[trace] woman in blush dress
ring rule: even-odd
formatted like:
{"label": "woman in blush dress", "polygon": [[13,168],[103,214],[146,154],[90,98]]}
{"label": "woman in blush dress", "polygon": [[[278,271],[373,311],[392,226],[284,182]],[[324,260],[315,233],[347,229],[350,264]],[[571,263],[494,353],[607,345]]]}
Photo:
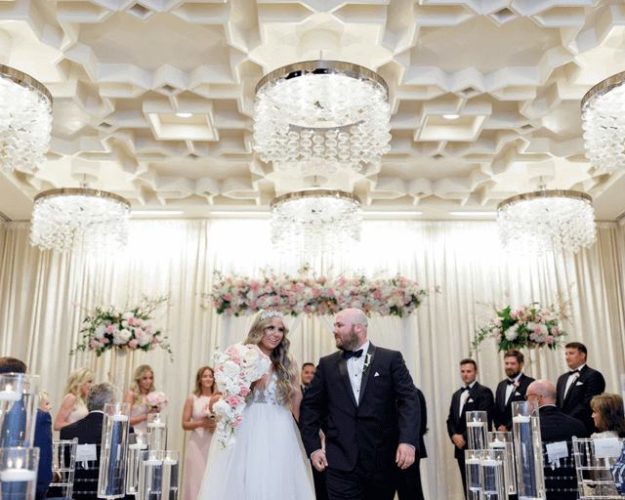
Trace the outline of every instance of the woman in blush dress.
{"label": "woman in blush dress", "polygon": [[203,366],[197,372],[194,391],[185,401],[182,418],[182,426],[184,430],[191,431],[186,451],[183,487],[183,500],[195,500],[206,464],[210,445],[216,423],[214,418],[210,413],[208,409],[210,398],[216,391],[215,387],[214,370],[208,366]]}
{"label": "woman in blush dress", "polygon": [[[218,440],[211,445],[204,475],[197,500],[315,500],[310,462],[304,451],[296,421],[299,417],[299,411],[302,395],[299,385],[298,369],[289,352],[290,343],[282,314],[272,311],[263,311],[257,315],[243,344],[255,344],[270,361],[269,369],[260,379],[253,383],[242,417],[242,421],[237,427],[234,444],[224,448]],[[215,403],[217,398],[212,396],[211,405]]]}
{"label": "woman in blush dress", "polygon": [[154,412],[147,403],[146,398],[149,393],[155,391],[154,380],[154,373],[150,365],[145,364],[138,366],[135,370],[130,388],[126,393],[123,401],[129,403],[131,406],[129,423],[137,434],[147,434],[147,426],[148,414]]}
{"label": "woman in blush dress", "polygon": [[58,412],[54,418],[53,429],[57,431],[68,425],[77,421],[83,418],[89,413],[86,404],[86,398],[94,379],[93,372],[88,368],[80,368],[70,374],[67,383],[64,396]]}

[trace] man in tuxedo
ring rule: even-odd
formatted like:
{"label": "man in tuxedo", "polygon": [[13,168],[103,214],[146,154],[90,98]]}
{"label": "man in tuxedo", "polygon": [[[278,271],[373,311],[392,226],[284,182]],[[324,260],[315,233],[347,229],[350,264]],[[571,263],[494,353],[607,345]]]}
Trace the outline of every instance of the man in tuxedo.
{"label": "man in tuxedo", "polygon": [[310,385],[315,375],[316,368],[314,364],[310,362],[307,362],[302,365],[300,377],[301,381],[301,386],[302,394],[304,394]]}
{"label": "man in tuxedo", "polygon": [[103,414],[104,404],[115,402],[115,390],[113,386],[107,383],[102,383],[93,386],[90,390],[87,399],[87,406],[89,413],[84,418],[62,428],[60,432],[61,439],[66,440],[77,438],[79,445],[92,445],[92,449],[85,448],[85,460],[77,460],[75,473],[73,499],[94,499],[97,495],[99,464],[99,450],[102,438]]}
{"label": "man in tuxedo", "polygon": [[[45,498],[47,491],[52,480],[52,423],[50,413],[37,408],[33,447],[37,447],[40,451],[37,477],[36,498],[38,500]],[[7,373],[26,373],[27,367],[25,363],[17,358],[7,357],[0,357],[0,374]],[[11,443],[12,446],[23,446],[23,443]],[[6,417],[7,419],[11,418],[10,412]]]}
{"label": "man in tuxedo", "polygon": [[565,358],[570,371],[561,375],[557,382],[557,405],[564,413],[580,420],[584,423],[589,434],[596,430],[591,416],[592,412],[590,405],[592,397],[603,392],[606,384],[603,375],[598,371],[589,367],[586,363],[587,359],[587,349],[584,344],[577,342],[572,342],[565,345]]}
{"label": "man in tuxedo", "polygon": [[507,378],[501,381],[496,388],[495,399],[495,404],[493,412],[493,418],[495,429],[499,431],[512,431],[512,402],[520,401],[524,401],[527,388],[534,379],[526,375],[522,372],[524,363],[524,355],[516,349],[505,351],[504,358],[504,367]]}
{"label": "man in tuxedo", "polygon": [[419,443],[414,463],[406,469],[398,471],[399,475],[397,490],[399,500],[424,500],[424,497],[420,472],[420,462],[422,458],[427,458],[427,453],[425,445],[424,437],[427,431],[427,407],[424,395],[420,389],[416,388],[420,408],[421,422],[419,433]]}
{"label": "man in tuxedo", "polygon": [[487,411],[490,426],[494,404],[493,392],[487,387],[477,383],[477,364],[473,359],[467,358],[460,361],[460,373],[463,385],[452,397],[447,423],[448,434],[454,446],[454,453],[460,470],[464,493],[466,497],[465,452],[467,445],[466,411]]}
{"label": "man in tuxedo", "polygon": [[[300,414],[300,424],[303,441],[314,467],[319,471],[326,470],[328,498],[332,500],[390,500],[394,497],[396,468],[405,469],[414,463],[421,418],[417,393],[401,353],[375,346],[367,338],[367,317],[360,309],[341,310],[336,316],[333,331],[338,352],[321,358],[314,378],[303,399]],[[320,428],[326,435],[326,447],[322,449],[319,433]]]}
{"label": "man in tuxedo", "polygon": [[[580,438],[588,437],[588,431],[581,421],[562,412],[556,405],[556,388],[550,380],[538,380],[531,383],[527,390],[527,401],[537,406],[540,419],[541,438],[543,445],[545,485],[547,500],[577,500],[577,481],[571,441],[573,436]],[[547,445],[558,442],[565,442],[568,450],[568,457],[563,457],[556,460],[550,460]]]}

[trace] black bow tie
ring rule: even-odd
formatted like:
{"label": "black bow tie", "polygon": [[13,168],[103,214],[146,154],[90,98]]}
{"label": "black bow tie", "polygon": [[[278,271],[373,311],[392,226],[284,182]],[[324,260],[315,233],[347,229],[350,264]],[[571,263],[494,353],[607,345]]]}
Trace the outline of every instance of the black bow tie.
{"label": "black bow tie", "polygon": [[363,353],[363,349],[360,349],[356,351],[343,351],[342,355],[344,359],[348,360],[349,359],[353,357],[355,358],[359,358],[361,357]]}
{"label": "black bow tie", "polygon": [[517,382],[514,380],[507,380],[506,383],[507,381],[507,385],[513,385]]}
{"label": "black bow tie", "polygon": [[468,386],[464,386],[461,388],[461,392],[468,391],[470,390],[470,387]]}
{"label": "black bow tie", "polygon": [[573,370],[569,371],[569,375],[579,374],[580,372],[580,370],[578,369]]}

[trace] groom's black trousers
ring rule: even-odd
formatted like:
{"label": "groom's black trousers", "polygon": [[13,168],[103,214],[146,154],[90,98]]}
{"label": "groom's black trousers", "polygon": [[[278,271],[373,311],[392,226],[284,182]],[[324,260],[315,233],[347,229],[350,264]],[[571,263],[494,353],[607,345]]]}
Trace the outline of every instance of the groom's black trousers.
{"label": "groom's black trousers", "polygon": [[374,473],[366,472],[357,466],[355,470],[350,472],[340,471],[329,468],[326,471],[326,480],[329,500],[393,500],[396,486],[395,479],[395,475],[392,470],[385,473]]}

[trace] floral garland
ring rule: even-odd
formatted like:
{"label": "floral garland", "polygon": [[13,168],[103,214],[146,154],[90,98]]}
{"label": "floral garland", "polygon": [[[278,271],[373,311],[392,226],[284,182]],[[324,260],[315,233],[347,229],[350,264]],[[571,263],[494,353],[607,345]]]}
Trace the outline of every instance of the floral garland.
{"label": "floral garland", "polygon": [[149,351],[157,346],[165,350],[171,355],[172,351],[167,339],[160,330],[152,326],[149,322],[152,318],[152,314],[159,305],[166,301],[166,296],[154,299],[144,298],[140,305],[122,311],[112,306],[106,309],[98,306],[84,318],[81,329],[82,339],[70,353],[91,350],[98,356],[111,349],[124,349]]}
{"label": "floral garland", "polygon": [[212,302],[218,314],[232,315],[236,316],[253,314],[260,310],[276,310],[283,314],[296,316],[300,314],[332,315],[347,307],[361,308],[367,314],[406,316],[414,312],[428,294],[427,290],[420,288],[416,281],[400,276],[389,279],[370,279],[363,275],[349,278],[342,276],[333,280],[323,277],[314,278],[281,274],[268,274],[259,279],[250,278],[246,276],[224,276],[216,272],[216,278],[211,293],[203,296]]}
{"label": "floral garland", "polygon": [[553,305],[543,309],[538,302],[528,306],[524,306],[514,310],[509,306],[496,311],[497,317],[478,329],[472,343],[473,348],[476,349],[482,341],[489,337],[495,338],[499,351],[506,351],[510,349],[539,348],[546,346],[551,349],[556,349],[566,334],[559,326],[560,315]]}

